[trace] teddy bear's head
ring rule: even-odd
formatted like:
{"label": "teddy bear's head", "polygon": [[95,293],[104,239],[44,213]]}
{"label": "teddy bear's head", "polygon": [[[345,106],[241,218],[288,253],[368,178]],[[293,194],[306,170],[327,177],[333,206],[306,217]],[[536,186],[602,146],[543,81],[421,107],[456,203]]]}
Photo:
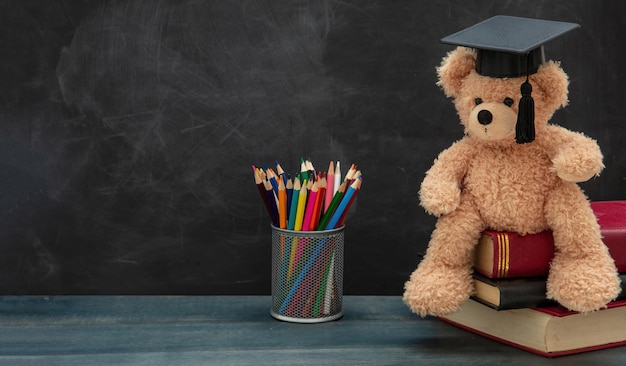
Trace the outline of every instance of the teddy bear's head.
{"label": "teddy bear's head", "polygon": [[[455,106],[467,135],[482,141],[515,142],[516,126],[519,102],[522,97],[520,87],[527,77],[501,78],[482,76],[476,72],[476,52],[470,48],[458,47],[447,55],[437,69],[439,79],[438,84],[447,96],[453,98]],[[566,105],[568,101],[568,77],[557,62],[549,61],[540,66],[537,72],[529,76],[529,81],[532,86],[532,96],[534,100],[535,130],[539,133],[546,124],[556,110]]]}

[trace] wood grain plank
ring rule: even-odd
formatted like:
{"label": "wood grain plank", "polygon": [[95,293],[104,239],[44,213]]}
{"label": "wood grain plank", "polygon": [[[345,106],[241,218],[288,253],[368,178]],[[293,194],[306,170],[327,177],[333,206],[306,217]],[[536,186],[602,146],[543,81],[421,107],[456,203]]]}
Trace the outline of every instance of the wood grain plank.
{"label": "wood grain plank", "polygon": [[344,297],[344,317],[337,321],[315,324],[301,324],[278,321],[269,316],[270,298],[266,296],[76,296],[45,297],[0,297],[0,364],[23,365],[132,365],[339,365],[402,365],[406,364],[469,365],[509,364],[514,365],[540,364],[560,365],[591,361],[609,365],[625,362],[626,356],[619,348],[549,360],[468,333],[432,318],[422,319],[410,313],[399,297],[349,296]]}

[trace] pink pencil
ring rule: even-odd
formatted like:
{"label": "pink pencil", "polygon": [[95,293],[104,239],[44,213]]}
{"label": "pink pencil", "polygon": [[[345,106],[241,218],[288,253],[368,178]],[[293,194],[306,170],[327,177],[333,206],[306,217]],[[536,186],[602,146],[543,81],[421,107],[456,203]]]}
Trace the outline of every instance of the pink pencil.
{"label": "pink pencil", "polygon": [[333,161],[330,161],[330,162],[327,174],[326,185],[327,183],[326,189],[324,205],[324,212],[327,210],[332,200],[334,193],[335,193],[334,188],[334,166]]}

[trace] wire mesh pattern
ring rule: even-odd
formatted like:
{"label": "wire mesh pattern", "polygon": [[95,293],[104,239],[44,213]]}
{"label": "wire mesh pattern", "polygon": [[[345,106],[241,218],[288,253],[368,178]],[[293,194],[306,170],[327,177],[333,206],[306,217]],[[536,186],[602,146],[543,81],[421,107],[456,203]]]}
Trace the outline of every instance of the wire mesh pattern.
{"label": "wire mesh pattern", "polygon": [[292,322],[311,323],[334,320],[342,316],[343,271],[344,235],[343,227],[326,231],[295,231],[280,229],[272,225],[272,304],[271,315],[278,319]]}

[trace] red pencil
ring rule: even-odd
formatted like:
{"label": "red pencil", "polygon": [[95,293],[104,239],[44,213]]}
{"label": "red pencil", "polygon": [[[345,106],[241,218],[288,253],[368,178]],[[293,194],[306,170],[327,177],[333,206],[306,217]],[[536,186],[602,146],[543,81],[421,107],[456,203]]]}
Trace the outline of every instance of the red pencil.
{"label": "red pencil", "polygon": [[313,210],[313,212],[309,226],[309,231],[314,231],[318,225],[325,199],[326,183],[327,185],[325,174],[321,172],[321,177],[319,178],[318,191],[315,204]]}
{"label": "red pencil", "polygon": [[269,205],[267,196],[261,173],[258,168],[256,168],[253,164],[252,168],[254,172],[254,175],[255,183],[257,187],[267,211],[270,218],[271,220],[272,218],[272,213],[271,209]]}

